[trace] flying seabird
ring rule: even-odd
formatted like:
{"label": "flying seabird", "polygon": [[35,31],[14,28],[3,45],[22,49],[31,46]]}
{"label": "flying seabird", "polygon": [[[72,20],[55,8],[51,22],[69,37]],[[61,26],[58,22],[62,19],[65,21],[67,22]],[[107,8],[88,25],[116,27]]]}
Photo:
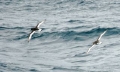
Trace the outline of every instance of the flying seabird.
{"label": "flying seabird", "polygon": [[88,49],[87,53],[88,55],[88,53],[94,46],[102,43],[103,42],[100,42],[101,37],[105,34],[107,30],[105,31],[100,35],[96,41],[94,41],[92,46]]}
{"label": "flying seabird", "polygon": [[36,27],[32,28],[31,29],[31,33],[29,35],[28,42],[29,42],[32,36],[35,32],[36,31],[42,31],[42,29],[39,29],[40,25],[44,23],[46,19],[42,21],[43,22],[38,23]]}

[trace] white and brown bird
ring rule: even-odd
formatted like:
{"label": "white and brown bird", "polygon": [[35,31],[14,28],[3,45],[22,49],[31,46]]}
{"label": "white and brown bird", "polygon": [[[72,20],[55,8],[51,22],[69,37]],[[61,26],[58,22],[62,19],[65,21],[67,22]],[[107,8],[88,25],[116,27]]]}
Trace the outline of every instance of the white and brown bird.
{"label": "white and brown bird", "polygon": [[35,32],[36,31],[42,31],[42,29],[39,29],[40,25],[44,23],[46,20],[47,19],[43,20],[42,22],[38,23],[36,27],[32,28],[31,29],[31,33],[29,34],[28,43],[30,41],[32,36]]}
{"label": "white and brown bird", "polygon": [[96,41],[94,41],[92,46],[88,49],[87,54],[88,54],[91,49],[96,45],[103,43],[101,42],[100,41],[101,37],[105,34],[107,30],[105,31],[100,35]]}

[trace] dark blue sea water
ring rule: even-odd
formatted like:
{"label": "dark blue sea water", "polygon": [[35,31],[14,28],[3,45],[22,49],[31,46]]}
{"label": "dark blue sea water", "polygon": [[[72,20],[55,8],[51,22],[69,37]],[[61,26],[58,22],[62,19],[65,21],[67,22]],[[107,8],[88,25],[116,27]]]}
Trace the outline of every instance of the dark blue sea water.
{"label": "dark blue sea water", "polygon": [[[120,0],[0,0],[0,72],[120,72]],[[40,22],[46,18],[46,22],[39,27],[42,28],[42,32],[36,32],[33,36],[30,42],[28,44],[28,36],[30,32],[30,28],[36,26],[36,24]],[[101,33],[105,31],[107,28],[107,31],[105,35],[101,38],[102,43],[101,45],[97,45],[91,50],[89,54],[86,54],[86,50],[87,51],[89,47],[91,47],[93,41],[95,41]]]}

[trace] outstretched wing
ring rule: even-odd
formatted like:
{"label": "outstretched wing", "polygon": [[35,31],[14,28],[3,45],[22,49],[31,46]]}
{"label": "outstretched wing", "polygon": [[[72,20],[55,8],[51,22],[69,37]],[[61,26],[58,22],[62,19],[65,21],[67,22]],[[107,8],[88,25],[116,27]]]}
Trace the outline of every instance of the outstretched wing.
{"label": "outstretched wing", "polygon": [[41,24],[43,24],[46,20],[46,19],[41,22],[37,24],[36,28],[39,28]]}
{"label": "outstretched wing", "polygon": [[106,33],[107,30],[105,31],[99,36],[97,40],[100,40],[102,36]]}
{"label": "outstretched wing", "polygon": [[28,42],[30,41],[32,36],[35,32],[36,31],[32,31],[29,35]]}
{"label": "outstretched wing", "polygon": [[90,50],[94,47],[94,43],[88,50],[86,53],[88,54]]}

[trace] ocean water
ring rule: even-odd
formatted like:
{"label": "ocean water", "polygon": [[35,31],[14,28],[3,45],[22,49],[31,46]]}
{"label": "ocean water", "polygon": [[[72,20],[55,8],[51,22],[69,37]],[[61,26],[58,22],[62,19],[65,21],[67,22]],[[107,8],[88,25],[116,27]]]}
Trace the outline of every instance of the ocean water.
{"label": "ocean water", "polygon": [[[0,0],[0,72],[119,72],[120,70],[120,0]],[[30,32],[30,28],[34,27],[38,23],[42,21],[42,20],[46,19],[45,23],[41,25],[42,31],[43,32],[36,32],[32,37],[31,41],[28,44],[28,36]],[[91,47],[93,41],[95,41],[101,33],[105,31],[107,28],[107,31],[105,35],[101,38],[102,43],[101,45],[97,45],[91,50],[89,54],[86,54],[86,50],[87,51],[89,47]]]}

